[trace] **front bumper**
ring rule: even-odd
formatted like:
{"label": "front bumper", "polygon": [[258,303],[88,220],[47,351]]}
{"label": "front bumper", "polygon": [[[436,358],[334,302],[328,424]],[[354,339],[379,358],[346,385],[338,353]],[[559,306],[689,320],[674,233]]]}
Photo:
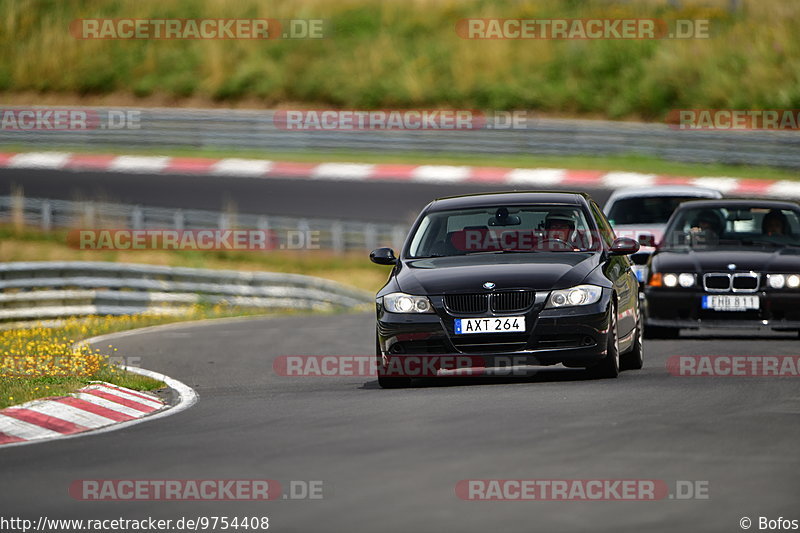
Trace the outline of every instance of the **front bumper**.
{"label": "front bumper", "polygon": [[[593,366],[605,356],[608,333],[610,290],[604,288],[601,300],[592,305],[557,309],[543,309],[548,293],[537,294],[534,305],[523,313],[488,313],[479,315],[451,314],[445,307],[441,296],[430,296],[435,312],[428,314],[399,314],[387,312],[377,305],[377,330],[379,347],[385,359],[424,355],[458,355],[465,356],[487,367],[507,367],[510,361],[515,365],[550,365],[560,363],[575,367]],[[496,333],[457,335],[454,331],[454,318],[480,318],[524,315],[526,326],[525,333]]]}
{"label": "front bumper", "polygon": [[644,322],[648,326],[692,329],[705,328],[734,328],[788,330],[800,330],[800,291],[760,291],[746,294],[759,297],[759,309],[743,311],[718,311],[702,308],[702,296],[709,294],[701,290],[670,289],[646,287],[645,292]]}

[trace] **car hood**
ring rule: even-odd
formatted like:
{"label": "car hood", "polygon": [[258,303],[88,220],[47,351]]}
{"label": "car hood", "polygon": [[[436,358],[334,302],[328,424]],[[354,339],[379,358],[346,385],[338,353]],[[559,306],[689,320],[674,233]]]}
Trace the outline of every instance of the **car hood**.
{"label": "car hood", "polygon": [[675,271],[684,270],[698,272],[721,271],[732,271],[781,272],[796,272],[800,267],[800,249],[794,248],[771,248],[751,250],[738,248],[719,248],[712,250],[679,250],[659,251],[653,259],[654,269],[660,271]]}
{"label": "car hood", "polygon": [[413,294],[444,294],[464,292],[481,292],[485,282],[493,282],[496,289],[529,288],[539,290],[550,290],[570,287],[581,283],[591,271],[598,266],[600,253],[557,252],[553,253],[538,252],[525,254],[496,254],[432,258],[406,261],[398,273],[396,279],[401,291]]}

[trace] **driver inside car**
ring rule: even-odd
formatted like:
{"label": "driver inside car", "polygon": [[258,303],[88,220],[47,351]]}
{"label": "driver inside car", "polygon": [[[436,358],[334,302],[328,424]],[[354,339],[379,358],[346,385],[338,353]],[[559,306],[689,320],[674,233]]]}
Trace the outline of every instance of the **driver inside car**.
{"label": "driver inside car", "polygon": [[562,243],[574,248],[580,248],[584,246],[580,241],[582,240],[576,229],[576,221],[573,213],[564,211],[551,211],[546,217],[544,224],[545,235],[544,236],[544,245],[547,249],[551,247],[555,248]]}

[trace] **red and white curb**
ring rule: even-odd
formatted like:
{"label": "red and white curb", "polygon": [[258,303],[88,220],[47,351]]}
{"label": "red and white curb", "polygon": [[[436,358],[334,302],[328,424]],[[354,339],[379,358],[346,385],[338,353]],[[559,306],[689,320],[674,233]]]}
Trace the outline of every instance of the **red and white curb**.
{"label": "red and white curb", "polygon": [[783,198],[800,198],[800,181],[737,178],[731,177],[687,177],[631,172],[616,172],[546,168],[514,168],[434,165],[339,163],[307,163],[234,158],[217,159],[192,157],[141,156],[123,155],[93,155],[56,152],[29,152],[25,153],[0,153],[0,168],[47,169],[106,172],[205,175],[258,178],[288,178],[351,181],[389,181],[440,184],[473,183],[521,188],[583,187],[609,189],[624,187],[644,187],[660,185],[692,185],[713,188],[726,194],[767,196]]}
{"label": "red and white curb", "polygon": [[190,388],[182,383],[161,374],[138,368],[122,367],[127,370],[163,381],[177,393],[178,400],[175,405],[169,406],[156,396],[103,382],[93,383],[67,396],[38,399],[0,410],[0,447],[19,445],[46,440],[66,438],[120,429],[135,424],[174,414],[190,407],[197,401],[197,394]]}

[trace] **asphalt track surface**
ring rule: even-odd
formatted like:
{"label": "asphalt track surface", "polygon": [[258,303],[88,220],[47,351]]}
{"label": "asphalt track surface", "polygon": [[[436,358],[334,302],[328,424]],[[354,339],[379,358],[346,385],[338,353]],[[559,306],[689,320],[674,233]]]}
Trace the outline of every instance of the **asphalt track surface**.
{"label": "asphalt track surface", "polygon": [[[800,392],[792,378],[684,378],[671,376],[664,365],[671,355],[798,355],[797,334],[735,332],[722,336],[692,335],[676,340],[647,341],[645,369],[623,373],[618,380],[588,380],[578,371],[548,367],[529,379],[423,381],[406,390],[381,390],[373,377],[288,378],[274,374],[272,360],[281,355],[367,355],[374,349],[374,327],[372,314],[299,316],[181,325],[129,334],[112,341],[121,355],[141,358],[141,366],[170,375],[197,389],[201,401],[186,412],[114,432],[0,450],[0,516],[67,518],[166,518],[209,516],[269,516],[272,531],[401,531],[740,531],[739,520],[746,515],[756,523],[759,517],[800,519],[796,501],[800,491]],[[171,207],[217,209],[230,200],[243,212],[405,222],[433,197],[493,189],[471,184],[446,185],[157,175],[130,175],[42,170],[1,170],[0,194],[8,194],[12,183],[23,186],[27,196],[70,199],[95,199]],[[286,490],[289,480],[322,480],[323,500],[255,502],[80,502],[68,496],[69,484],[80,479],[255,479],[278,479]],[[456,482],[468,479],[662,479],[673,489],[678,480],[708,482],[710,499],[639,502],[468,502],[455,496]],[[609,192],[590,191],[601,204]]]}
{"label": "asphalt track surface", "polygon": [[[279,355],[369,354],[374,346],[373,315],[366,313],[263,318],[180,325],[130,334],[111,341],[124,356],[141,357],[142,366],[170,375],[197,389],[201,401],[184,413],[105,434],[0,450],[0,515],[35,518],[179,518],[183,516],[270,516],[270,531],[310,532],[501,531],[740,531],[739,520],[747,515],[757,524],[758,516],[800,518],[796,501],[800,490],[800,394],[793,378],[690,378],[670,376],[664,364],[674,354],[733,355],[797,354],[797,333],[752,335],[747,333],[647,341],[645,369],[625,372],[617,380],[588,380],[578,371],[552,367],[524,379],[420,382],[408,390],[381,390],[371,377],[281,377],[272,372],[273,359]],[[323,500],[252,502],[82,502],[71,499],[67,491],[71,482],[82,479],[221,479],[323,480]],[[710,499],[643,502],[470,502],[457,499],[454,486],[461,479],[658,479],[673,487],[676,480],[707,481]]]}
{"label": "asphalt track surface", "polygon": [[[409,224],[428,202],[439,197],[498,190],[501,186],[472,183],[428,184],[401,182],[316,180],[294,177],[248,178],[192,175],[132,174],[54,170],[0,169],[0,195],[9,195],[13,186],[21,186],[26,196],[52,199],[75,200],[97,200],[150,206],[220,210],[233,203],[239,213],[345,219]],[[590,192],[599,205],[603,204],[610,194],[608,190],[593,188]]]}

